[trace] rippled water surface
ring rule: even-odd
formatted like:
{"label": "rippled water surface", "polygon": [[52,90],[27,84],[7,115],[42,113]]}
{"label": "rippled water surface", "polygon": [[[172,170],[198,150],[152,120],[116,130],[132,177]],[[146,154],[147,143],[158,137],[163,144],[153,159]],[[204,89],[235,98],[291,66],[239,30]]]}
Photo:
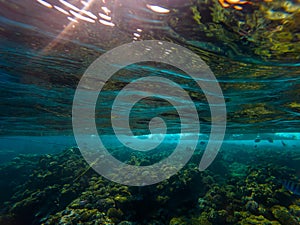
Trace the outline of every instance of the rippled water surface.
{"label": "rippled water surface", "polygon": [[[91,1],[87,2],[43,1],[25,0],[23,1],[1,1],[0,18],[1,46],[1,135],[26,134],[30,135],[61,134],[72,134],[71,111],[74,92],[79,80],[86,69],[97,57],[119,45],[135,41],[156,39],[177,43],[195,52],[208,64],[218,80],[224,93],[228,116],[227,132],[235,133],[282,132],[299,132],[299,62],[300,49],[299,40],[298,11],[290,12],[285,8],[277,12],[279,2],[275,1],[273,5],[262,2],[254,2],[243,6],[242,11],[232,7],[224,8],[216,1],[117,1]],[[198,108],[203,131],[209,131],[210,115],[206,100],[200,90],[191,85],[188,76],[176,68],[157,63],[141,63],[129,66],[118,72],[107,86],[107,91],[103,94],[108,100],[133,78],[152,75],[159,75],[179,82],[191,95]],[[156,107],[158,114],[166,111],[165,116],[176,126],[176,116],[170,107],[162,102],[160,107]],[[97,117],[104,127],[108,127],[110,123],[106,109],[102,108]],[[132,114],[134,125],[150,119],[138,110]],[[145,103],[145,110],[150,112],[149,103]],[[146,128],[138,126],[141,133]],[[276,19],[281,15],[282,19]],[[272,14],[275,10],[277,14]]]}

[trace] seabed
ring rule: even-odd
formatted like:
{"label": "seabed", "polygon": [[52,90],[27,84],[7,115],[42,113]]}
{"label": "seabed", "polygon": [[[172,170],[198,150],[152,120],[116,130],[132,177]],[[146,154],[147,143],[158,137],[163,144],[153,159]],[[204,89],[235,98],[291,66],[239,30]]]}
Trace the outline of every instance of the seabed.
{"label": "seabed", "polygon": [[[154,185],[138,187],[121,185],[108,180],[98,174],[86,163],[77,147],[68,148],[58,154],[34,155],[22,154],[0,168],[1,180],[1,211],[0,224],[12,225],[39,224],[52,225],[83,224],[116,224],[120,225],[149,224],[167,224],[171,225],[192,224],[208,225],[212,224],[267,225],[295,225],[300,223],[300,197],[292,193],[283,186],[282,179],[296,181],[300,170],[300,154],[296,146],[289,143],[289,147],[272,147],[273,142],[262,146],[252,141],[234,141],[225,143],[226,150],[222,149],[215,160],[207,170],[200,172],[197,167],[203,153],[197,150],[187,165],[176,174],[168,179]],[[134,152],[125,162],[132,165],[146,165],[161,159],[167,151],[155,152],[146,158]],[[113,153],[122,157],[122,148]],[[251,142],[253,147],[248,147]]]}

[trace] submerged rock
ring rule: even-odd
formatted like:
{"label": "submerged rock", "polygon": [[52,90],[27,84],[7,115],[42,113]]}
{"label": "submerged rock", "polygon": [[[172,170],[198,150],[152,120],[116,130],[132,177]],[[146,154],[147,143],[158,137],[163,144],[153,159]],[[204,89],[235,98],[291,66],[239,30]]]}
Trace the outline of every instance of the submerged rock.
{"label": "submerged rock", "polygon": [[253,200],[251,200],[247,202],[245,208],[246,206],[246,210],[247,210],[254,213],[258,212],[259,206],[259,204]]}
{"label": "submerged rock", "polygon": [[275,221],[271,221],[267,219],[261,215],[258,216],[252,215],[249,217],[245,218],[237,224],[240,225],[282,225],[279,222]]}
{"label": "submerged rock", "polygon": [[275,205],[271,210],[273,215],[281,224],[290,225],[297,225],[299,224],[293,217],[290,213],[285,207],[277,205]]}

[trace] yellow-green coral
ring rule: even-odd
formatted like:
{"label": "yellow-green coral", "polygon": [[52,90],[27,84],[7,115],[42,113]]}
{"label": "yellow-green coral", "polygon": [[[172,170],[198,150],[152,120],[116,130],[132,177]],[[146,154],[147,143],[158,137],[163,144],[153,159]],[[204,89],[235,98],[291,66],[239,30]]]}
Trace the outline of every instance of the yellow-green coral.
{"label": "yellow-green coral", "polygon": [[198,217],[193,217],[190,222],[191,225],[200,225],[198,224],[205,225],[212,225],[212,224],[208,219],[208,214],[205,212],[204,212]]}
{"label": "yellow-green coral", "polygon": [[183,217],[175,217],[171,219],[169,223],[169,225],[186,225],[188,224],[185,218]]}
{"label": "yellow-green coral", "polygon": [[298,205],[290,205],[289,207],[289,211],[292,212],[290,213],[297,217],[300,218],[300,206]]}
{"label": "yellow-green coral", "polygon": [[273,215],[281,224],[292,225],[298,225],[298,222],[296,221],[285,207],[277,205],[275,205],[271,210]]}
{"label": "yellow-green coral", "polygon": [[265,218],[264,216],[260,215],[258,216],[252,215],[249,217],[245,218],[238,223],[238,225],[282,225],[279,222],[275,221],[271,221]]}
{"label": "yellow-green coral", "polygon": [[201,16],[199,10],[198,12],[197,6],[192,6],[191,8],[193,15],[194,20],[195,20],[200,26],[201,22],[200,19],[201,21]]}

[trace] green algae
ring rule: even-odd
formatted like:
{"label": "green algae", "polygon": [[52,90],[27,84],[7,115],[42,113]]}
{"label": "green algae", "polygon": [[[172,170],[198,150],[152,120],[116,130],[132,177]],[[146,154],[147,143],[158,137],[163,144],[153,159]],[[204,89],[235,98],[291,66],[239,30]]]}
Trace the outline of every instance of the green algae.
{"label": "green algae", "polygon": [[182,217],[175,217],[171,219],[169,223],[169,225],[186,225],[188,224],[186,220],[186,218]]}
{"label": "green algae", "polygon": [[260,215],[259,216],[251,215],[251,216],[244,219],[240,222],[237,224],[242,225],[282,225],[279,222],[275,221],[271,221],[265,218],[264,216]]}
{"label": "green algae", "polygon": [[198,12],[197,6],[192,6],[191,8],[193,15],[194,20],[195,20],[200,26],[201,22],[200,19],[201,21],[201,16],[199,10]]}
{"label": "green algae", "polygon": [[[196,1],[190,8],[193,22],[191,24],[187,14],[181,11],[182,16],[179,15],[180,11],[176,14],[176,23],[169,22],[173,29],[177,30],[179,35],[186,36],[184,26],[192,28],[189,31],[193,38],[194,42],[199,41],[209,43],[213,43],[214,47],[208,48],[203,48],[199,45],[198,47],[210,51],[225,55],[236,59],[240,56],[256,58],[262,61],[273,61],[288,62],[289,60],[296,62],[300,57],[299,53],[300,49],[300,43],[299,36],[300,28],[298,22],[300,18],[300,4],[292,2],[279,0],[269,1],[254,1],[244,6],[242,11],[236,10],[232,8],[223,8],[217,0],[209,2]],[[188,20],[189,24],[181,24]],[[189,43],[192,38],[188,38]],[[175,22],[175,19],[170,20]]]}
{"label": "green algae", "polygon": [[291,225],[295,225],[299,224],[286,208],[282,206],[276,205],[274,206],[273,206],[271,210],[274,217],[282,224]]}
{"label": "green algae", "polygon": [[191,219],[190,224],[195,225],[200,224],[207,225],[211,225],[213,224],[209,221],[208,217],[209,219],[209,215],[205,212],[203,212],[199,217],[195,217]]}

